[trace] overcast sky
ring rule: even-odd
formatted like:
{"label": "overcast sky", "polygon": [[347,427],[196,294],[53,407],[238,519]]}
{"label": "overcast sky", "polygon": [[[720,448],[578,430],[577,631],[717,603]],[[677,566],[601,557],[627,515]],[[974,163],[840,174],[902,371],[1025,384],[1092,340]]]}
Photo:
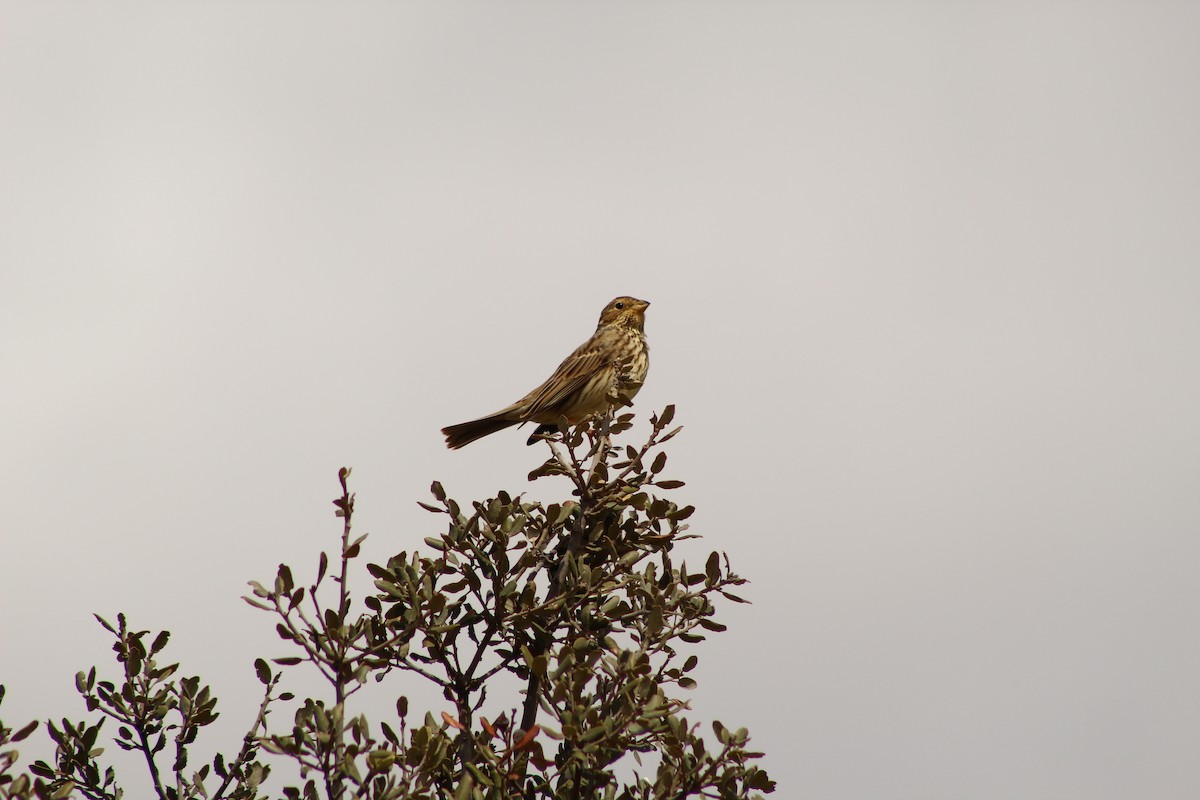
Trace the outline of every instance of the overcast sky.
{"label": "overcast sky", "polygon": [[240,602],[247,580],[269,578],[281,560],[306,574],[339,534],[332,508],[338,466],[352,466],[369,560],[379,561],[439,530],[416,505],[436,478],[463,502],[505,489],[551,500],[567,486],[524,479],[544,455],[511,430],[449,453],[437,429],[500,408],[528,391],[592,331],[601,306],[618,293],[647,299],[652,364],[639,412],[675,403],[686,432],[669,447],[677,501],[697,504],[691,553],[726,550],[755,604],[721,609],[730,630],[703,648],[695,715],[749,728],[784,796],[839,800],[1113,800],[1196,797],[1200,791],[1200,165],[1200,5],[1162,2],[1016,3],[0,3],[0,681],[9,685],[4,720],[83,714],[71,676],[112,656],[91,612],[174,631],[171,653],[222,697],[225,749],[235,749],[258,692],[251,659],[286,654],[269,618]]}

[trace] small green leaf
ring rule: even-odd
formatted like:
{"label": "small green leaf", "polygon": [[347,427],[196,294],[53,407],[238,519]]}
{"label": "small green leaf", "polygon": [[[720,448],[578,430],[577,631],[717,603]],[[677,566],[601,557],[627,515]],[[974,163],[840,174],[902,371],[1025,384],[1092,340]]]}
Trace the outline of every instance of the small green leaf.
{"label": "small green leaf", "polygon": [[657,427],[661,429],[664,428],[671,423],[675,415],[675,404],[669,404],[664,409],[657,421]]}
{"label": "small green leaf", "polygon": [[280,564],[275,583],[275,594],[279,595],[290,594],[294,587],[293,581],[290,569],[286,564]]}
{"label": "small green leaf", "polygon": [[668,515],[671,520],[678,521],[687,520],[695,511],[695,507],[688,505]]}
{"label": "small green leaf", "polygon": [[12,735],[10,741],[15,743],[21,741],[31,734],[37,727],[39,723],[37,720],[34,720]]}
{"label": "small green leaf", "polygon": [[720,556],[718,552],[713,551],[707,560],[705,569],[707,580],[707,585],[711,586],[717,583],[720,577]]}

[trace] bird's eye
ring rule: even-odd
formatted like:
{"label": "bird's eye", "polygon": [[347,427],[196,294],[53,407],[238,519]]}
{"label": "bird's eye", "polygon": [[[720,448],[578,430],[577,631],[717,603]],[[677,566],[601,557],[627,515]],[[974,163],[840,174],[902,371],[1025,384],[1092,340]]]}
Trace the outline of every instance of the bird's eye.
{"label": "bird's eye", "polygon": [[624,308],[624,303],[622,302],[618,302],[614,304],[614,307],[619,310]]}

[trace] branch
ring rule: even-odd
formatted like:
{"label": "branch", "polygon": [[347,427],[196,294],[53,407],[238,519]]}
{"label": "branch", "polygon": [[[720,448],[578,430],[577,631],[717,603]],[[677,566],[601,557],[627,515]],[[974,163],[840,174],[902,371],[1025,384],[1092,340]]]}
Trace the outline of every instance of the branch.
{"label": "branch", "polygon": [[242,747],[235,761],[227,767],[227,772],[222,782],[217,788],[213,796],[213,800],[221,800],[234,777],[243,771],[250,760],[256,753],[258,745],[257,733],[261,728],[265,728],[266,717],[268,712],[268,706],[272,699],[272,692],[280,680],[282,673],[277,673],[272,678],[265,691],[253,724],[251,728],[244,737]]}

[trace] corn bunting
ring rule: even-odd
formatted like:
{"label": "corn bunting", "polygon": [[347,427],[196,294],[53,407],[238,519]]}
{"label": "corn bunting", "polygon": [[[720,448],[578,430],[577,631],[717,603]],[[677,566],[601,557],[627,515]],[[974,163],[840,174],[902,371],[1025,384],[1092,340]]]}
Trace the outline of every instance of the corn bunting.
{"label": "corn bunting", "polygon": [[557,431],[560,418],[573,425],[609,410],[616,394],[631,399],[640,389],[648,371],[648,347],[644,332],[644,314],[650,303],[623,295],[611,301],[602,311],[595,333],[564,360],[546,381],[517,402],[487,417],[442,428],[448,448],[456,449],[504,428],[529,422],[540,423],[527,443],[532,444],[540,434]]}

